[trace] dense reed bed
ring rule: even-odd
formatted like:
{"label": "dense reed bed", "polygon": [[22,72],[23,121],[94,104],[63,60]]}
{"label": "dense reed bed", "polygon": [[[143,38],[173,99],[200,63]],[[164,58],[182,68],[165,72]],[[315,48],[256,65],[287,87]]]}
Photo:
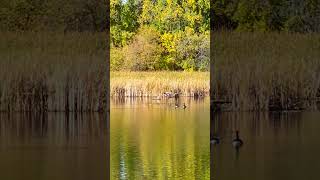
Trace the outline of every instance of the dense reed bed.
{"label": "dense reed bed", "polygon": [[128,72],[116,71],[111,73],[110,86],[110,90],[111,96],[116,97],[116,96],[123,97],[147,97],[160,96],[167,92],[177,93],[181,96],[202,96],[209,95],[210,81],[210,77],[209,72],[192,72],[170,71],[144,72]]}
{"label": "dense reed bed", "polygon": [[0,111],[78,111],[82,112],[87,111],[104,111],[106,107],[107,90],[106,81],[106,38],[105,33],[66,33],[68,34],[49,32],[25,32],[21,33],[5,32],[0,32],[1,39],[0,44]]}
{"label": "dense reed bed", "polygon": [[215,99],[223,99],[231,101],[231,110],[282,110],[305,109],[312,109],[316,107],[317,100],[320,96],[320,34],[301,34],[279,33],[248,33],[226,32],[213,32],[213,46],[214,46],[211,59],[212,64],[214,68],[211,75],[212,81],[212,97]]}

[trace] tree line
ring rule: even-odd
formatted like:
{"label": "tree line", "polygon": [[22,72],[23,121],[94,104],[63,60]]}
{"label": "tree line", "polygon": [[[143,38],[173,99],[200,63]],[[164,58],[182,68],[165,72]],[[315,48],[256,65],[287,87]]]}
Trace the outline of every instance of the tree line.
{"label": "tree line", "polygon": [[304,33],[309,32],[320,32],[320,0],[214,0],[212,4],[213,14],[213,28],[217,30],[224,29],[242,31],[261,31],[265,32],[272,31],[283,31]]}
{"label": "tree line", "polygon": [[79,32],[84,31],[92,31],[97,32],[106,30],[106,20],[107,16],[108,0],[1,0],[0,7],[0,30],[5,31],[65,31],[63,32],[71,31],[75,31]]}
{"label": "tree line", "polygon": [[[109,0],[64,0],[2,0],[0,11],[0,31],[30,31],[45,30],[70,32],[75,31],[79,32],[86,31],[97,32],[106,30],[108,13],[107,9],[110,8],[111,70],[195,70],[206,71],[209,67],[209,36],[210,28],[216,30],[239,31],[258,31],[267,32],[271,31],[306,32],[320,32],[320,0],[212,0]],[[210,5],[212,20],[210,26]]]}
{"label": "tree line", "polygon": [[210,0],[115,0],[111,0],[110,7],[111,43],[111,69],[116,70],[197,70],[203,71],[208,70],[209,64],[209,51],[210,47],[209,42],[210,20]]}
{"label": "tree line", "polygon": [[209,64],[209,53],[210,5],[212,18],[211,25],[211,29],[222,31],[253,31],[268,32],[281,31],[305,33],[320,31],[320,0],[314,0],[212,0],[142,0],[112,0],[110,17],[111,23],[111,41],[112,43],[111,62],[112,69],[117,70],[125,69],[136,70],[208,70]]}
{"label": "tree line", "polygon": [[[107,10],[110,6],[111,13],[110,15],[113,33],[113,42],[115,45],[124,44],[126,39],[130,39],[140,26],[145,25],[151,25],[156,27],[162,33],[170,31],[184,30],[186,26],[193,28],[197,32],[202,32],[209,29],[209,16],[210,0],[109,0],[77,0],[2,0],[0,4],[0,30],[9,30],[13,31],[20,30],[44,30],[85,31],[102,31],[106,29]],[[211,0],[213,20],[212,28],[243,31],[280,31],[303,32],[320,32],[320,0]],[[117,30],[122,31],[116,33]]]}

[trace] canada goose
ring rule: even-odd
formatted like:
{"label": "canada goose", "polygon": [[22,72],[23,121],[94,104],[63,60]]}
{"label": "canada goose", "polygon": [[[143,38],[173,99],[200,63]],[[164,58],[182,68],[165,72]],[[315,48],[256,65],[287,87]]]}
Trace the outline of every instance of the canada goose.
{"label": "canada goose", "polygon": [[243,145],[243,141],[239,138],[239,131],[236,131],[236,137],[237,138],[233,139],[232,144],[235,148],[238,148],[242,146]]}
{"label": "canada goose", "polygon": [[161,100],[161,97],[159,96],[155,96],[157,97],[153,97],[152,100]]}
{"label": "canada goose", "polygon": [[171,98],[175,98],[175,99],[179,98],[179,94],[178,93],[168,92],[164,92],[163,95],[164,97]]}
{"label": "canada goose", "polygon": [[164,96],[168,98],[172,98],[174,96],[172,92],[164,92]]}
{"label": "canada goose", "polygon": [[216,137],[214,137],[210,140],[210,144],[211,144],[215,145],[220,144],[220,139]]}
{"label": "canada goose", "polygon": [[179,108],[179,105],[177,104],[175,104],[175,108]]}
{"label": "canada goose", "polygon": [[183,107],[183,109],[187,109],[185,108],[187,107],[184,102]]}

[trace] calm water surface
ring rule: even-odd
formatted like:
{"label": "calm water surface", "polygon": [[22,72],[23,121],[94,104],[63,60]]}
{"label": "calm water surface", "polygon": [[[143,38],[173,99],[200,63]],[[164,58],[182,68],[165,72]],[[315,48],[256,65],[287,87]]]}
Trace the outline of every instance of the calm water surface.
{"label": "calm water surface", "polygon": [[[211,149],[213,168],[211,169],[212,179],[221,180],[298,180],[304,179],[313,180],[319,180],[320,160],[320,143],[319,139],[320,135],[320,112],[278,112],[258,114],[254,113],[235,113],[225,112],[227,113],[217,114],[212,121],[211,128],[214,130],[212,134],[221,136],[222,140],[222,144],[215,146],[211,145]],[[230,145],[236,129],[240,130],[240,136],[244,141],[244,145],[238,152]]]}
{"label": "calm water surface", "polygon": [[173,98],[168,101],[164,100],[136,99],[123,99],[121,100],[114,100],[111,105],[111,138],[111,179],[181,179],[185,180],[192,179],[209,179],[210,169],[210,145],[209,141],[210,129],[209,99],[198,100],[188,99],[182,99],[178,102],[181,106],[184,102],[188,107],[185,109],[179,108],[175,108],[175,103]]}
{"label": "calm water surface", "polygon": [[101,114],[81,114],[49,113],[40,115],[14,114],[0,113],[0,179],[7,180],[70,180],[75,179],[80,180],[97,179],[108,179],[107,169],[109,168],[107,161],[107,123],[106,116]]}

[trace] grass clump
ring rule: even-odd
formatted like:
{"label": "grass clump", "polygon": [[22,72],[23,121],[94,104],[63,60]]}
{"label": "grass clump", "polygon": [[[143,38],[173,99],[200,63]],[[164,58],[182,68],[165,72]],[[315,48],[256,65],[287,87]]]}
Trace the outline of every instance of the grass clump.
{"label": "grass clump", "polygon": [[110,90],[111,96],[116,97],[145,97],[160,96],[166,92],[179,93],[180,96],[203,96],[208,95],[209,91],[209,86],[210,82],[209,77],[209,72],[192,72],[170,71],[143,72],[141,72],[113,71],[115,72],[111,72],[110,83]]}
{"label": "grass clump", "polygon": [[320,34],[278,33],[260,33],[256,32],[252,33],[228,32],[215,32],[213,35],[213,55],[212,60],[214,68],[211,75],[212,81],[213,98],[218,99],[225,99],[231,101],[233,110],[280,110],[303,109],[315,107],[316,100],[320,97]]}
{"label": "grass clump", "polygon": [[99,111],[103,111],[106,107],[105,103],[107,97],[106,84],[106,46],[105,33],[67,33],[65,34],[50,32],[37,33],[29,32],[18,33],[14,32],[0,32],[2,39],[0,43],[0,111]]}

